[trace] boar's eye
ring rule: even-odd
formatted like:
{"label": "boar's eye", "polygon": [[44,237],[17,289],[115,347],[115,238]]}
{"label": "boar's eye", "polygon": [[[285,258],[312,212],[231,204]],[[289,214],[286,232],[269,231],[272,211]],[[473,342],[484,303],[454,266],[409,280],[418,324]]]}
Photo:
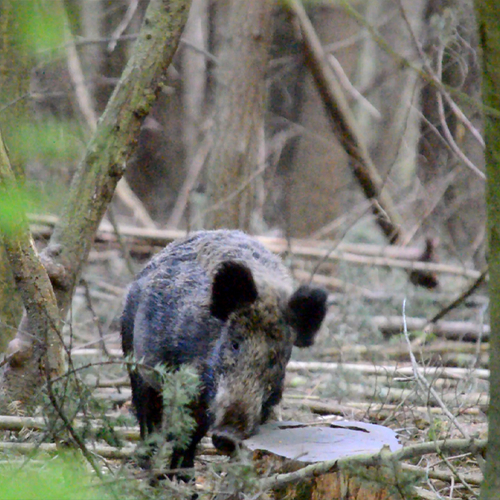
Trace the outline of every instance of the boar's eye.
{"label": "boar's eye", "polygon": [[233,352],[237,353],[239,351],[240,347],[240,343],[238,341],[234,340],[231,343],[231,348]]}

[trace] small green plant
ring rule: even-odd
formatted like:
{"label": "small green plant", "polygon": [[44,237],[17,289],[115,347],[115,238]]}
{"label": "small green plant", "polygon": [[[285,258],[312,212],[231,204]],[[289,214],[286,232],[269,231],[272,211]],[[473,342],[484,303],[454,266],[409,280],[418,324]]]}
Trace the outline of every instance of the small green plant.
{"label": "small green plant", "polygon": [[444,439],[449,436],[449,424],[450,423],[438,418],[434,418],[431,422],[429,427],[427,433],[428,440],[433,441],[437,440]]}
{"label": "small green plant", "polygon": [[185,364],[176,371],[169,370],[163,366],[156,367],[157,372],[160,374],[162,385],[163,407],[163,417],[162,428],[168,434],[169,438],[175,441],[177,446],[184,449],[190,442],[192,433],[196,424],[189,407],[198,395],[200,390],[200,386],[199,375],[193,367]]}
{"label": "small green plant", "polygon": [[190,443],[192,434],[196,426],[196,422],[192,415],[191,406],[199,394],[201,385],[198,374],[194,367],[187,365],[181,366],[178,370],[174,370],[164,365],[159,364],[154,368],[147,368],[153,370],[162,388],[163,410],[161,432],[156,432],[148,436],[146,440],[137,449],[137,459],[140,463],[144,463],[147,469],[151,467],[162,470],[168,468],[173,445],[179,449],[183,449]]}

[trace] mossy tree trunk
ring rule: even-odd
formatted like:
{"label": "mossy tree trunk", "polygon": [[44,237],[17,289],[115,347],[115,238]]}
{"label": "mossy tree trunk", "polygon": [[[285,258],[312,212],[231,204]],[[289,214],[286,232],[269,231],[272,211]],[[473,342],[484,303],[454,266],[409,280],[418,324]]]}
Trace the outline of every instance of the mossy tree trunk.
{"label": "mossy tree trunk", "polygon": [[[75,287],[91,247],[94,235],[114,192],[117,183],[123,174],[127,160],[132,152],[141,126],[160,90],[163,76],[175,53],[188,14],[190,0],[151,0],[134,51],[90,141],[83,159],[77,169],[64,211],[42,256],[53,285],[59,313],[56,328],[67,314]],[[42,309],[39,314],[32,314],[27,306],[32,298],[23,296],[23,301],[27,310],[21,322],[18,333],[11,346],[16,353],[4,367],[0,375],[0,409],[6,411],[10,402],[15,400],[28,407],[36,398],[43,374],[40,364],[40,353],[33,349],[33,344],[44,343],[47,332],[43,320],[45,303],[36,304]],[[23,255],[25,248],[18,248],[18,252],[12,253],[10,236],[7,234],[6,248],[11,254],[11,260]],[[30,277],[36,284],[44,273]],[[46,309],[44,318],[53,318]]]}
{"label": "mossy tree trunk", "polygon": [[[29,69],[31,61],[25,54],[21,53],[13,33],[20,31],[16,17],[13,13],[14,3],[19,0],[4,0],[0,5],[0,128],[7,142],[15,128],[19,123],[19,118],[24,115],[28,102],[27,95],[29,88]],[[21,298],[17,292],[5,250],[0,244],[0,353],[4,352],[8,342],[15,336],[15,327],[21,318],[22,310]],[[16,151],[11,151],[12,166],[18,177],[22,177],[22,171],[16,156]]]}
{"label": "mossy tree trunk", "polygon": [[2,137],[0,135],[0,195],[5,203],[13,209],[8,222],[4,221],[2,239],[11,268],[25,307],[25,311],[16,336],[9,344],[9,361],[2,380],[0,386],[0,409],[7,411],[11,402],[27,402],[27,406],[31,405],[31,392],[39,385],[42,372],[48,377],[61,375],[63,368],[63,353],[59,343],[61,322],[53,289],[46,269],[38,257],[33,240],[29,231],[27,220],[21,209],[22,204],[19,187],[13,172]]}
{"label": "mossy tree trunk", "polygon": [[489,426],[487,461],[485,476],[481,491],[481,500],[500,499],[500,26],[498,22],[500,18],[500,3],[496,0],[476,0],[480,38],[483,54],[483,101],[486,107],[485,122],[487,187],[487,209],[490,310],[491,333],[490,338],[490,401],[488,414]]}
{"label": "mossy tree trunk", "polygon": [[215,109],[215,141],[208,161],[207,172],[207,185],[208,199],[206,228],[240,228],[249,231],[256,207],[258,170],[264,164],[264,124],[266,97],[265,77],[272,34],[272,29],[274,0],[233,0],[229,5],[227,26],[217,26],[218,31],[224,35],[218,57]]}

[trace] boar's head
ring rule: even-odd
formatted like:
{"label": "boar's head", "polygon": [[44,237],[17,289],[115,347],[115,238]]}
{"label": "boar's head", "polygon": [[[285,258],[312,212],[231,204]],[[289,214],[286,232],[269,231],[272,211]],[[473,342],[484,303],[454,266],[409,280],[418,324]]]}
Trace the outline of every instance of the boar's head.
{"label": "boar's head", "polygon": [[279,284],[273,285],[271,277],[264,285],[257,285],[251,270],[246,264],[235,261],[225,261],[217,270],[214,276],[211,290],[210,307],[211,314],[224,322],[222,332],[209,361],[216,381],[211,411],[213,418],[213,442],[216,447],[226,453],[232,453],[241,441],[256,432],[257,426],[267,419],[272,409],[281,399],[284,385],[285,371],[293,346],[304,347],[312,345],[326,313],[326,291],[308,286],[301,286],[290,296]]}

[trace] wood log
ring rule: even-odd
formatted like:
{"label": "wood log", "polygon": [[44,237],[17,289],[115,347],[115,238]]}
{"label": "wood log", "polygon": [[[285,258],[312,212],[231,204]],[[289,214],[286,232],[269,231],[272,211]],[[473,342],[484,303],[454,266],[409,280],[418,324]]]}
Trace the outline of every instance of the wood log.
{"label": "wood log", "polygon": [[[300,482],[286,485],[281,487],[273,488],[273,500],[282,500],[296,499],[305,500],[324,500],[331,499],[354,500],[393,500],[400,499],[400,496],[391,496],[387,488],[360,479],[353,474],[342,471],[336,471],[305,479]],[[305,466],[303,462],[296,462],[271,453],[258,450],[253,453],[253,463],[258,474],[265,475],[276,473],[286,473],[296,471]],[[368,468],[368,472],[376,475],[381,479],[379,472],[374,468]]]}
{"label": "wood log", "polygon": [[[349,357],[357,358],[362,356],[365,359],[373,359],[374,357],[387,358],[393,358],[399,360],[408,360],[408,347],[404,345],[345,345],[344,346],[327,348],[317,353],[317,356],[323,358],[331,358],[332,361],[337,360],[347,361]],[[471,343],[465,343],[458,341],[436,341],[428,345],[417,346],[416,351],[419,355],[423,355],[426,359],[433,356],[442,356],[440,357],[463,355],[476,355],[478,352],[482,354],[487,354],[489,350],[489,344],[485,341],[478,346]]]}
{"label": "wood log", "polygon": [[[489,340],[490,330],[489,325],[483,325],[471,322],[459,321],[440,321],[428,324],[428,321],[424,318],[406,318],[406,322],[408,331],[421,331],[451,340],[472,341],[476,341],[480,338],[485,341]],[[372,323],[376,325],[385,336],[398,335],[403,331],[403,318],[400,316],[378,316],[371,319]]]}
{"label": "wood log", "polygon": [[[415,373],[411,366],[383,365],[369,364],[341,363],[307,362],[299,361],[290,361],[287,366],[287,372],[294,372],[302,370],[325,372],[335,372],[341,369],[345,371],[353,371],[369,375],[374,375],[386,377],[412,377]],[[476,369],[472,370],[464,368],[423,367],[419,367],[418,372],[423,375],[430,376],[434,378],[447,378],[456,380],[467,379],[471,377],[487,380],[489,379],[490,371],[485,369]]]}
{"label": "wood log", "polygon": [[[355,421],[337,421],[329,423],[319,423],[307,424],[296,422],[280,422],[268,423],[261,427],[257,435],[243,442],[243,447],[253,451],[253,461],[258,474],[264,475],[262,486],[271,489],[275,500],[295,498],[317,500],[337,498],[363,500],[388,500],[397,499],[389,492],[390,485],[394,484],[400,468],[398,461],[395,468],[387,457],[401,448],[394,432],[386,427]],[[372,457],[366,462],[359,462],[360,457]]]}

